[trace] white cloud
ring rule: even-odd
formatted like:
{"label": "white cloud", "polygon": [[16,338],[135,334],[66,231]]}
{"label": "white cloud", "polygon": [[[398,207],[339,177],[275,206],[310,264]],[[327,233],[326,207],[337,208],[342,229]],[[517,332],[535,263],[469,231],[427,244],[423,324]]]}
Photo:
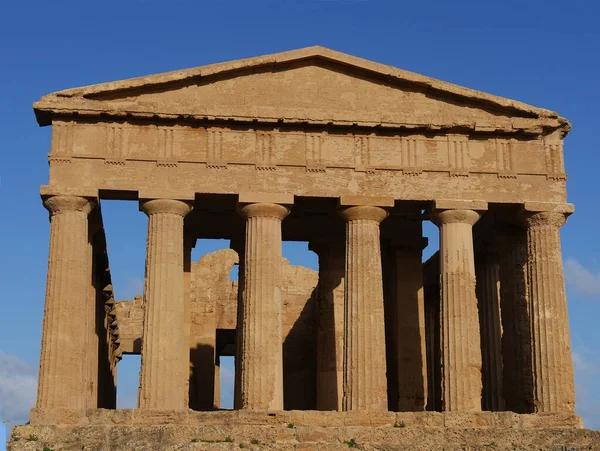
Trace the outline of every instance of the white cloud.
{"label": "white cloud", "polygon": [[37,388],[37,369],[26,362],[13,355],[4,353],[0,351],[0,420],[4,421],[19,422],[24,422],[29,416],[29,411],[35,405]]}
{"label": "white cloud", "polygon": [[595,274],[579,263],[576,259],[569,258],[564,261],[564,274],[566,284],[576,290],[580,295],[600,300],[600,273]]}
{"label": "white cloud", "polygon": [[597,387],[597,381],[600,375],[600,356],[595,352],[584,347],[579,347],[573,351],[572,355],[574,367],[576,390],[576,413],[582,417],[586,428],[591,429],[600,429],[600,392]]}

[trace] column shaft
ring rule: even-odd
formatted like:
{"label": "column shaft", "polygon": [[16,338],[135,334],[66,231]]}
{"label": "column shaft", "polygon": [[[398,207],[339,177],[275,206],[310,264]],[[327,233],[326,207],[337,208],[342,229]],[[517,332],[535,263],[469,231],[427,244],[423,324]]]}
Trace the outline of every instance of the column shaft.
{"label": "column shaft", "polygon": [[476,289],[479,309],[482,361],[482,410],[497,411],[504,411],[504,403],[502,385],[502,361],[501,340],[502,334],[500,318],[499,291],[500,287],[499,280],[499,266],[497,262],[493,261],[491,256],[482,256],[482,262],[476,265]]}
{"label": "column shaft", "polygon": [[316,406],[317,410],[330,410],[341,411],[343,394],[343,354],[344,332],[344,286],[345,264],[345,247],[343,242],[330,242],[310,246],[317,252],[319,259],[319,280],[317,290],[317,311],[318,319],[317,354],[317,391]]}
{"label": "column shaft", "polygon": [[397,353],[398,401],[398,411],[425,411],[427,392],[424,301],[423,288],[422,253],[421,248],[414,248],[399,246],[394,248],[396,278],[395,291],[395,300],[397,304],[397,316],[395,320],[397,327]]}
{"label": "column shaft", "polygon": [[574,379],[571,352],[569,328],[560,243],[560,228],[566,220],[563,213],[543,212],[530,215],[527,219],[527,227],[529,298],[532,352],[534,395],[535,412],[573,412],[575,402]]}
{"label": "column shaft", "polygon": [[443,411],[481,411],[481,392],[482,388],[481,371],[481,357],[478,310],[475,289],[475,275],[472,232],[472,227],[481,215],[471,210],[444,210],[436,213],[433,219],[440,229],[441,336],[442,370],[442,394]]}
{"label": "column shaft", "polygon": [[383,289],[379,223],[387,217],[387,212],[379,207],[361,206],[346,209],[342,213],[346,220],[346,265],[345,288],[344,375],[344,389],[343,410],[387,410],[387,397]]}
{"label": "column shaft", "polygon": [[424,263],[423,268],[424,291],[425,305],[426,331],[427,365],[427,384],[428,392],[426,409],[430,411],[442,411],[441,394],[441,350],[440,345],[441,341],[440,336],[441,329],[440,320],[440,275],[439,252],[437,252]]}
{"label": "column shaft", "polygon": [[142,362],[140,377],[140,396],[139,403],[141,408],[172,410],[182,410],[187,408],[187,382],[189,363],[189,350],[185,338],[184,260],[183,249],[183,218],[190,210],[189,205],[181,201],[160,199],[143,202],[141,208],[148,216],[147,252],[144,294],[145,304],[144,331],[141,356]]}
{"label": "column shaft", "polygon": [[246,218],[246,237],[244,261],[244,281],[240,319],[238,323],[238,332],[240,336],[237,363],[239,367],[239,407],[244,409],[265,410],[283,410],[283,354],[281,288],[282,272],[282,251],[281,222],[288,213],[288,209],[280,205],[265,203],[245,205],[240,211]]}
{"label": "column shaft", "polygon": [[50,246],[42,338],[37,404],[37,408],[59,408],[82,409],[86,407],[85,387],[86,335],[86,301],[89,295],[89,281],[91,277],[89,261],[88,236],[88,215],[94,205],[85,198],[70,196],[53,196],[43,203],[51,214],[50,237]]}
{"label": "column shaft", "polygon": [[502,240],[503,246],[500,263],[500,293],[502,328],[503,390],[506,410],[522,413],[533,413],[533,392],[531,350],[531,334],[530,330],[527,279],[527,244],[525,231],[516,230]]}
{"label": "column shaft", "polygon": [[86,299],[86,371],[86,383],[85,387],[86,395],[86,408],[98,408],[98,402],[99,382],[98,375],[99,353],[99,343],[97,309],[97,295],[95,278],[96,270],[96,255],[94,241],[95,230],[90,226],[88,244],[87,248],[88,254],[88,269],[90,276],[88,279],[88,295]]}
{"label": "column shaft", "polygon": [[185,380],[186,382],[186,389],[185,387],[186,398],[185,403],[188,408],[192,408],[194,401],[192,398],[193,386],[193,367],[192,356],[194,351],[192,347],[192,315],[191,292],[191,263],[192,245],[184,237],[183,266],[184,298],[184,313],[185,345],[188,350],[186,374]]}

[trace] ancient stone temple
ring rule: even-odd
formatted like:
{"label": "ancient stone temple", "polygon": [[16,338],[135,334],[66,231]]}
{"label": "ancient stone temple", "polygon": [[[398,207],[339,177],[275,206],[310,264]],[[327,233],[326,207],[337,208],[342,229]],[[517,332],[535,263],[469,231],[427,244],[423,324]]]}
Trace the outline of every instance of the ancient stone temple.
{"label": "ancient stone temple", "polygon": [[[39,126],[52,126],[49,182],[40,192],[50,218],[50,244],[37,403],[29,425],[15,428],[11,450],[28,449],[28,436],[51,449],[208,449],[213,441],[278,449],[343,449],[362,443],[387,448],[412,446],[430,449],[496,444],[526,448],[599,445],[600,435],[585,429],[574,412],[575,394],[559,232],[574,208],[567,201],[562,144],[571,124],[554,112],[454,85],[317,46],[288,52],[55,92],[33,104]],[[146,261],[144,295],[128,302],[116,302],[111,282],[101,208],[102,199],[137,202],[148,223]],[[142,354],[138,409],[116,409],[116,373],[122,354]],[[235,355],[234,411],[219,410],[219,358]],[[282,241],[305,241],[318,256],[319,272],[291,265],[282,258]],[[192,262],[191,252],[198,239],[228,239],[231,247]],[[432,221],[439,229],[439,251],[423,263],[423,221]],[[232,268],[239,264],[239,281],[228,280]]]}

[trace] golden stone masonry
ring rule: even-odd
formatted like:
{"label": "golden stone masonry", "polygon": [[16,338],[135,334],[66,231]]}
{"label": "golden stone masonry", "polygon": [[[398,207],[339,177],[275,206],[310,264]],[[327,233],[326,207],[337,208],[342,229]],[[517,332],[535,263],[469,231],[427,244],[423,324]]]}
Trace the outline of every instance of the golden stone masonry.
{"label": "golden stone masonry", "polygon": [[[468,449],[490,445],[528,449],[600,446],[600,433],[586,430],[574,412],[575,394],[559,230],[574,209],[567,201],[562,144],[570,123],[554,112],[458,86],[319,47],[310,48],[56,92],[33,104],[39,125],[52,126],[49,183],[41,188],[42,201],[50,214],[50,244],[37,403],[29,425],[15,427],[9,449],[203,449],[252,446],[268,449],[345,449],[356,444],[378,449]],[[136,201],[148,220],[144,294],[131,301],[114,301],[101,210],[102,199]],[[116,409],[116,373],[122,354],[142,354],[138,409]],[[319,272],[290,264],[282,256],[282,240],[305,241],[319,257]],[[220,410],[220,357],[235,355],[234,411]],[[230,239],[231,247],[191,262],[191,249],[200,238]],[[440,230],[440,251],[423,264],[423,222],[430,219]],[[235,264],[239,264],[239,283],[228,280]]]}

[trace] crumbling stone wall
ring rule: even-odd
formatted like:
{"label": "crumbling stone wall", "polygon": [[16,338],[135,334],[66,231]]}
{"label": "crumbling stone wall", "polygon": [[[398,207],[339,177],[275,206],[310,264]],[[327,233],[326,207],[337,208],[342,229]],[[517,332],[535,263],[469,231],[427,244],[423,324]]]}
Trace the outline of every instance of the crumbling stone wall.
{"label": "crumbling stone wall", "polygon": [[[208,410],[219,408],[219,355],[235,355],[235,333],[237,322],[238,282],[230,279],[231,270],[239,261],[238,254],[229,248],[203,255],[200,260],[191,264],[189,315],[187,324],[190,347],[190,372],[189,399],[190,407],[196,410]],[[316,409],[317,322],[314,290],[318,282],[318,272],[305,267],[290,265],[287,259],[282,259],[283,282],[282,287],[282,317],[284,372],[284,409]],[[121,351],[126,354],[141,354],[144,306],[141,295],[133,300],[116,302],[115,307],[120,333]]]}

